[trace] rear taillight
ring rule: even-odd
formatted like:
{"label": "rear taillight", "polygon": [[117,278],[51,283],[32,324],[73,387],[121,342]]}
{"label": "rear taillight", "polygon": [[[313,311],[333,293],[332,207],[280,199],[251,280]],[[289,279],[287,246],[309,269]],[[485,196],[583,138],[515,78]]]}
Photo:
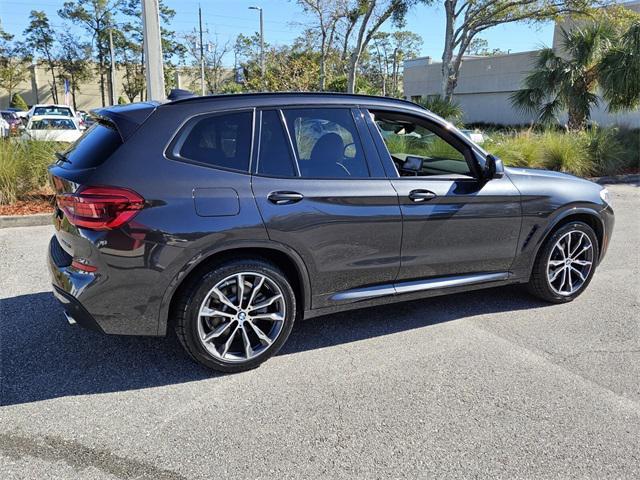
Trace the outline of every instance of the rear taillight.
{"label": "rear taillight", "polygon": [[118,228],[131,220],[144,205],[144,199],[133,191],[116,187],[84,187],[74,194],[66,193],[56,195],[57,205],[66,215],[70,223],[79,227],[94,230],[108,230]]}

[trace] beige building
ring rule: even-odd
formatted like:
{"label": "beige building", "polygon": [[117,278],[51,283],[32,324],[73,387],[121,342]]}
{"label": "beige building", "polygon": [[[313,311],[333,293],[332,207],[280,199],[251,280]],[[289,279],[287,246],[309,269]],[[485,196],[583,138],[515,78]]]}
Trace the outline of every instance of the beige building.
{"label": "beige building", "polygon": [[[39,103],[52,103],[53,99],[51,91],[51,72],[42,64],[30,66],[26,79],[17,86],[13,93],[19,93],[29,106]],[[96,73],[90,81],[82,84],[76,95],[77,108],[81,110],[89,110],[103,106],[102,105],[98,74]],[[199,86],[199,78],[195,78],[186,68],[185,70],[176,70],[175,81],[177,88],[193,89]],[[124,69],[116,69],[116,76],[115,101],[121,96],[127,98],[122,89]],[[0,109],[8,108],[10,101],[7,91],[0,91]],[[64,87],[58,83],[57,87],[59,103],[64,103]],[[108,89],[107,85],[106,101],[109,102]],[[226,76],[231,74],[227,71]],[[108,78],[104,78],[107,83]]]}
{"label": "beige building", "polygon": [[[468,123],[483,122],[509,125],[529,123],[535,120],[535,116],[524,114],[513,108],[509,99],[511,95],[522,87],[523,81],[534,61],[537,50],[510,54],[491,56],[466,57],[461,65],[458,83],[454,96],[455,101],[460,104],[465,114],[464,121]],[[430,56],[404,61],[404,92],[406,97],[410,99],[426,98],[433,95],[439,95],[441,91],[441,63],[432,61]],[[602,101],[600,106],[592,109],[591,116],[592,120],[600,125],[621,125],[640,128],[640,110],[626,113],[611,114],[606,111],[606,104]],[[557,51],[560,46],[560,23],[555,26],[552,47]],[[640,0],[624,4],[627,8],[640,13]]]}

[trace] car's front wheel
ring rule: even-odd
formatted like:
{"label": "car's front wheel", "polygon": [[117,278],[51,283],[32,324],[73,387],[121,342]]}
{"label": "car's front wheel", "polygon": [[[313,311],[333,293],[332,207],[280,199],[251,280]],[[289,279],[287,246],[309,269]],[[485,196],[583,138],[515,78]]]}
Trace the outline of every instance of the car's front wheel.
{"label": "car's front wheel", "polygon": [[531,278],[528,284],[528,289],[533,295],[553,303],[563,303],[571,301],[581,294],[587,287],[593,277],[599,252],[597,236],[590,226],[582,222],[573,222],[561,227],[549,237],[539,252],[534,265]]}
{"label": "car's front wheel", "polygon": [[264,260],[245,259],[224,262],[205,275],[192,281],[182,292],[175,310],[176,332],[187,352],[198,362],[210,368],[225,372],[236,372],[254,368],[275,354],[289,337],[296,315],[295,294],[284,273],[274,265]]}

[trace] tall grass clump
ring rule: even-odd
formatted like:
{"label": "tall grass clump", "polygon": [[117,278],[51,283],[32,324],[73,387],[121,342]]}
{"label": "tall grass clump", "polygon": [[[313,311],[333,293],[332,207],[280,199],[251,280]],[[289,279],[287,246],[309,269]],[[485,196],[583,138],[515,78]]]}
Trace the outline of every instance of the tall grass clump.
{"label": "tall grass clump", "polygon": [[67,148],[66,144],[55,142],[49,142],[15,139],[2,139],[0,143],[0,204],[8,204],[26,198],[33,194],[41,194],[48,190],[48,183],[47,166],[55,161],[55,151],[61,151]]}
{"label": "tall grass clump", "polygon": [[547,132],[540,137],[542,152],[542,164],[543,168],[569,173],[580,176],[587,176],[594,173],[593,163],[590,158],[586,137],[583,135],[574,135],[558,132]]}
{"label": "tall grass clump", "polygon": [[570,133],[560,130],[535,131],[531,130],[494,133],[484,145],[485,149],[502,159],[506,165],[520,167],[539,168],[565,172],[580,176],[611,175],[637,171],[640,167],[640,130],[594,127],[589,130]]}

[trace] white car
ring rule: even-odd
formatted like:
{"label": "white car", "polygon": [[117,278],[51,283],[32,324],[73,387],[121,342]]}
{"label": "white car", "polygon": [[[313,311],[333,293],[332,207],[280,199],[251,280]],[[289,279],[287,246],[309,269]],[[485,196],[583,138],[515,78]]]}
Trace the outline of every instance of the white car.
{"label": "white car", "polygon": [[484,134],[480,131],[478,130],[462,129],[461,132],[462,133],[475,143],[479,145],[481,145],[485,142],[486,138]]}
{"label": "white car", "polygon": [[10,134],[10,126],[8,122],[4,119],[0,117],[0,138],[8,137]]}
{"label": "white car", "polygon": [[75,142],[82,134],[78,121],[75,116],[71,117],[52,115],[36,116],[31,117],[23,133],[22,137],[26,139],[46,141],[69,142]]}
{"label": "white car", "polygon": [[38,104],[32,106],[30,110],[27,113],[29,119],[35,116],[58,116],[78,118],[77,117],[76,113],[72,106],[57,104]]}

